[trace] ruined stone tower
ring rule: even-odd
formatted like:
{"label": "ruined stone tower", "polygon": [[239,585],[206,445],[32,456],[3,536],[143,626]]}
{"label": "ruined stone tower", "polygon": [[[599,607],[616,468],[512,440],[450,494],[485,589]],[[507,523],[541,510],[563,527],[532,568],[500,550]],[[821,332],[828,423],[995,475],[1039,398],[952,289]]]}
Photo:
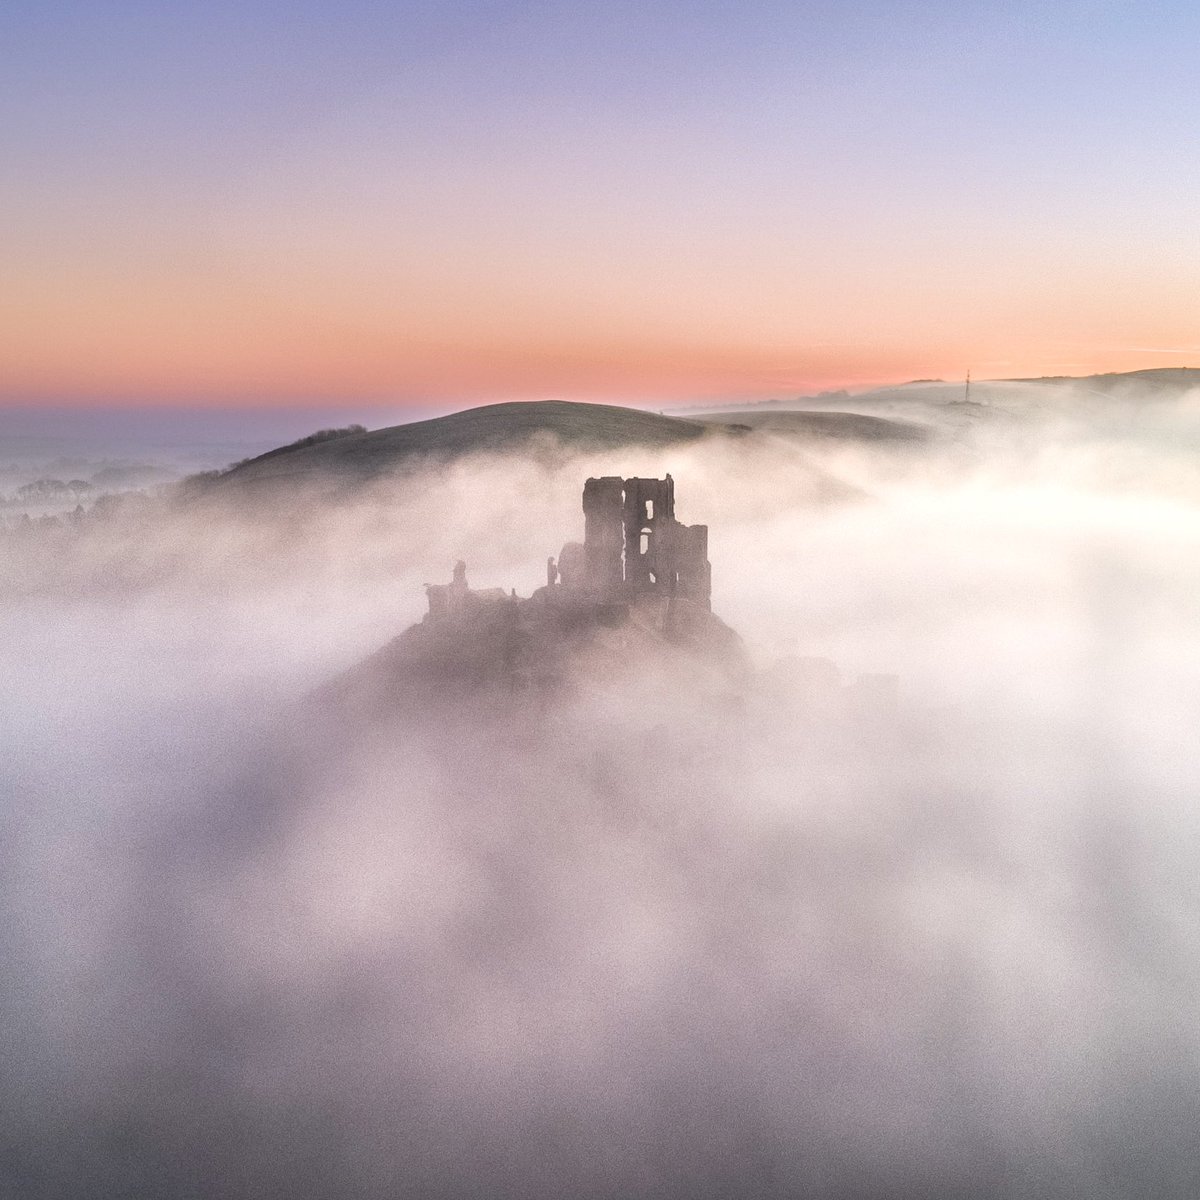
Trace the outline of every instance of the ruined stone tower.
{"label": "ruined stone tower", "polygon": [[587,478],[583,493],[583,507],[585,519],[584,559],[586,588],[598,595],[617,595],[623,584],[624,515],[623,481],[618,477]]}
{"label": "ruined stone tower", "polygon": [[685,526],[674,518],[674,481],[669,474],[663,479],[604,477],[587,479],[582,497],[585,518],[584,571],[587,589],[601,599],[616,601],[656,592],[710,606],[711,567],[707,559],[707,525]]}

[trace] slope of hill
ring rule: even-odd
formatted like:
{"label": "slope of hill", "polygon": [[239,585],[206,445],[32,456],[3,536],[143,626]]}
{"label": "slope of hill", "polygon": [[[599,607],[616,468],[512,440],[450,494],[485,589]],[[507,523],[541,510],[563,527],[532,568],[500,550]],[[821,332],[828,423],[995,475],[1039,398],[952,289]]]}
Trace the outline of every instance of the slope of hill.
{"label": "slope of hill", "polygon": [[1074,385],[1092,391],[1102,391],[1107,392],[1139,387],[1162,392],[1176,392],[1200,387],[1200,368],[1182,367],[1167,367],[1125,372],[1100,374],[1082,377],[1060,376],[1012,379],[1002,382],[1062,385]]}
{"label": "slope of hill", "polygon": [[627,407],[562,401],[498,403],[421,421],[371,431],[352,430],[316,435],[252,458],[214,477],[192,482],[207,494],[242,487],[296,483],[322,478],[350,483],[430,460],[446,462],[467,454],[520,448],[549,443],[572,452],[641,447],[662,447],[694,441],[706,436],[744,438],[768,435],[804,441],[833,438],[875,442],[910,443],[926,440],[931,432],[919,424],[845,412],[784,412],[724,411],[699,418],[668,416]]}
{"label": "slope of hill", "polygon": [[220,485],[235,485],[300,478],[322,474],[363,477],[374,475],[418,459],[452,459],[465,454],[509,449],[539,438],[550,438],[569,449],[594,450],[634,446],[663,446],[701,438],[709,428],[701,422],[664,416],[631,408],[559,401],[501,403],[462,411],[442,417],[279,448],[235,466],[218,479]]}
{"label": "slope of hill", "polygon": [[[974,379],[968,397],[965,380],[924,379],[852,393],[825,393],[749,403],[734,410],[694,408],[687,412],[696,421],[735,420],[748,425],[760,420],[780,431],[785,424],[777,419],[788,413],[808,414],[810,418],[823,418],[829,409],[839,410],[828,415],[844,421],[852,416],[885,416],[888,423],[903,426],[906,420],[955,428],[986,420],[1001,420],[1055,410],[1056,406],[1099,403],[1142,404],[1175,399],[1200,386],[1200,368],[1157,368],[1138,371],[1082,376],[1051,376],[1035,378]],[[869,427],[863,427],[853,435],[849,424],[845,428],[846,436],[872,437]],[[814,425],[813,432],[828,432]]]}
{"label": "slope of hill", "polygon": [[872,442],[922,443],[934,436],[931,427],[912,421],[890,419],[853,412],[800,410],[763,410],[747,411],[731,410],[704,414],[704,421],[710,424],[722,424],[791,437],[852,440]]}
{"label": "slope of hill", "polygon": [[649,596],[619,606],[557,598],[546,588],[527,599],[483,596],[469,610],[416,623],[364,661],[322,687],[313,698],[364,721],[372,716],[429,715],[440,725],[469,703],[499,712],[539,705],[591,688],[635,679],[646,688],[656,676],[686,687],[690,697],[725,694],[748,677],[749,661],[738,635],[713,613],[688,601]]}

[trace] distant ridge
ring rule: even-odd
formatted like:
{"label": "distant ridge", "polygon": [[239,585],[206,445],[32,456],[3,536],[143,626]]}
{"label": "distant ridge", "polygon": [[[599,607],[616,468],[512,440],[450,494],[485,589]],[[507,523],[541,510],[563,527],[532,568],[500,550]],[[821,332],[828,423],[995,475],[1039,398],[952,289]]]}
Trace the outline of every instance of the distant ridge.
{"label": "distant ridge", "polygon": [[927,431],[912,423],[834,412],[787,414],[778,420],[763,422],[750,413],[726,412],[699,419],[664,415],[621,406],[562,401],[502,402],[425,420],[369,431],[355,428],[323,432],[271,450],[198,482],[203,493],[231,488],[304,482],[308,479],[362,480],[419,462],[448,461],[467,455],[536,446],[540,438],[571,451],[670,446],[706,437],[745,437],[763,433],[803,439],[824,438],[906,442],[922,439]]}
{"label": "distant ridge", "polygon": [[1054,384],[1084,384],[1098,389],[1113,388],[1127,382],[1141,382],[1163,387],[1175,388],[1200,386],[1200,368],[1186,367],[1167,367],[1163,368],[1150,368],[1138,371],[1106,373],[1080,377],[1066,376],[1020,377],[998,381],[999,382]]}
{"label": "distant ridge", "polygon": [[[846,390],[751,401],[736,405],[690,406],[680,411],[698,421],[743,419],[753,413],[811,412],[832,409],[848,412],[867,405],[874,408],[881,402],[909,405],[931,404],[941,408],[964,398],[964,380],[923,378],[851,392]],[[1005,377],[977,377],[971,385],[986,398],[1018,398],[1027,387],[1038,386],[1105,394],[1138,387],[1166,394],[1200,388],[1200,367],[1166,367],[1081,376]]]}
{"label": "distant ridge", "polygon": [[1079,391],[1120,401],[1127,389],[1135,400],[1165,397],[1200,386],[1200,368],[1172,367],[1096,375],[977,380],[971,403],[965,402],[958,381],[920,380],[855,394],[837,393],[687,411],[686,415],[671,416],[624,406],[565,401],[509,402],[485,405],[439,417],[373,430],[357,428],[318,432],[289,445],[277,447],[225,470],[185,481],[182,494],[207,494],[256,485],[284,485],[322,479],[349,484],[420,463],[448,462],[472,453],[535,449],[540,444],[577,452],[684,444],[707,436],[784,439],[806,443],[831,440],[909,446],[924,444],[941,432],[980,420],[1010,420],[1037,409],[1037,387]]}
{"label": "distant ridge", "polygon": [[709,429],[704,423],[622,407],[563,401],[499,402],[438,417],[369,431],[351,432],[277,448],[238,464],[214,481],[223,485],[237,485],[321,475],[369,477],[415,460],[451,460],[466,454],[504,450],[542,438],[550,438],[562,445],[587,451],[632,446],[664,446],[701,438]]}
{"label": "distant ridge", "polygon": [[705,414],[705,421],[770,433],[874,442],[882,441],[919,443],[928,441],[933,433],[928,426],[920,423],[851,412],[806,410],[761,409],[749,411],[732,410]]}

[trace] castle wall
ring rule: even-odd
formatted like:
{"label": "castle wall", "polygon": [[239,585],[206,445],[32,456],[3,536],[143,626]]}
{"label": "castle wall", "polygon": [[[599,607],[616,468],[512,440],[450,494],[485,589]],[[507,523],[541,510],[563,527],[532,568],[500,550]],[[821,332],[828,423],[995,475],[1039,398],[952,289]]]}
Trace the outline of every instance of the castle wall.
{"label": "castle wall", "polygon": [[664,546],[662,531],[670,528],[674,518],[674,490],[673,481],[669,475],[664,480],[633,478],[624,481],[624,580],[628,588],[640,591],[668,582],[669,546]]}
{"label": "castle wall", "polygon": [[[669,474],[663,479],[604,477],[587,479],[584,489],[585,542],[564,544],[558,560],[549,557],[542,603],[551,602],[560,609],[573,605],[626,612],[630,603],[641,596],[683,600],[710,608],[711,568],[707,558],[707,525],[684,526],[674,518],[674,482]],[[426,585],[429,606],[428,619],[436,621],[455,618],[507,597],[501,590],[472,591],[467,584],[465,563],[457,562],[450,584]]]}
{"label": "castle wall", "polygon": [[614,594],[620,590],[623,582],[624,520],[624,483],[618,476],[587,479],[583,494],[583,505],[585,520],[585,579],[588,590],[600,595]]}
{"label": "castle wall", "polygon": [[588,480],[584,488],[585,552],[589,590],[598,598],[612,600],[639,594],[658,593],[685,598],[708,607],[711,590],[711,568],[707,558],[707,525],[683,526],[674,517],[674,481],[669,474],[663,479],[606,477]]}

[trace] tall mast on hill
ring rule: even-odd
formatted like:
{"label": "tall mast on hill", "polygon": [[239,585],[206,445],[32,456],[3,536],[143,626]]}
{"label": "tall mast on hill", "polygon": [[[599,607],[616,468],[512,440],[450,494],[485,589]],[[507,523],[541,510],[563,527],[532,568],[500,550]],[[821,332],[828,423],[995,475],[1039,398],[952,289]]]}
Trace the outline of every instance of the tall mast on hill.
{"label": "tall mast on hill", "polygon": [[971,381],[971,372],[969,368],[966,377],[965,386],[964,403],[969,403],[970,399]]}

